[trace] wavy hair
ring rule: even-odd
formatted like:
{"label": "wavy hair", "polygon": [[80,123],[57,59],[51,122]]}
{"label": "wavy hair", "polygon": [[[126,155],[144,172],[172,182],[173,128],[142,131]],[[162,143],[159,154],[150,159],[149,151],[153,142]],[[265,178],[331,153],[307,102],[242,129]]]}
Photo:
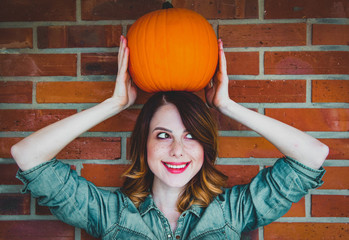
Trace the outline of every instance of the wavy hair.
{"label": "wavy hair", "polygon": [[203,207],[207,207],[216,196],[221,193],[227,177],[214,167],[217,156],[217,142],[218,136],[216,123],[209,109],[206,105],[199,97],[192,93],[186,92],[176,92],[160,92],[153,95],[146,103],[142,109],[138,117],[131,137],[130,150],[131,165],[128,170],[124,173],[125,180],[121,190],[132,200],[136,207],[140,205],[150,193],[154,176],[149,167],[147,161],[147,142],[149,131],[150,122],[157,109],[163,105],[171,103],[175,105],[178,110],[184,125],[194,138],[198,140],[203,147],[204,151],[204,162],[202,167],[198,173],[189,181],[181,194],[177,202],[177,211],[182,212],[189,208],[191,205],[196,204]]}

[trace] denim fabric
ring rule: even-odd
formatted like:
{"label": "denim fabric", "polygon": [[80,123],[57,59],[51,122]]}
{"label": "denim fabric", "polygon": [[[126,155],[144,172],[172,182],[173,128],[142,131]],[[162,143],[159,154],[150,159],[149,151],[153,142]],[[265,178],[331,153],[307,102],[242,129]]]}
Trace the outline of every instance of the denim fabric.
{"label": "denim fabric", "polygon": [[155,205],[151,195],[136,209],[131,200],[120,191],[112,192],[98,188],[93,184],[81,177],[68,165],[54,159],[24,172],[18,171],[17,176],[25,185],[23,192],[31,192],[32,196],[37,198],[40,205],[49,206],[52,213],[64,222],[86,230],[91,235],[105,239],[236,239],[240,239],[241,231],[248,231],[276,220],[288,211],[292,203],[298,201],[311,189],[323,185],[321,179],[325,171],[324,169],[314,170],[290,158],[281,158],[272,167],[264,169],[247,185],[239,185],[229,189],[224,189],[223,193],[216,197],[206,209],[194,205],[180,215],[175,232],[171,231],[169,222]]}

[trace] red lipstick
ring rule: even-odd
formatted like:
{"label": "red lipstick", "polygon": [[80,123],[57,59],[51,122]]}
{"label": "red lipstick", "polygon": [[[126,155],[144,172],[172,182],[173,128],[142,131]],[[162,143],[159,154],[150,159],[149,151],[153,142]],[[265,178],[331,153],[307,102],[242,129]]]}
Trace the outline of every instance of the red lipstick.
{"label": "red lipstick", "polygon": [[165,167],[167,170],[168,171],[173,174],[179,174],[185,171],[189,165],[191,163],[189,162],[162,162]]}

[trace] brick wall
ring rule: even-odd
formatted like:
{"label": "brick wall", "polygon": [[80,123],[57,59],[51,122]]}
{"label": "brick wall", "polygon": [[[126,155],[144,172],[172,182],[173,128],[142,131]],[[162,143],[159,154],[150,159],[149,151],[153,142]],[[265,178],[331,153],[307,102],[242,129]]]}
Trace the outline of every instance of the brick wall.
{"label": "brick wall", "polygon": [[[324,167],[327,171],[323,186],[313,191],[293,206],[287,214],[276,222],[245,235],[242,239],[349,239],[348,224],[349,218],[349,134],[349,47],[349,3],[345,0],[228,0],[224,1],[172,0],[173,6],[188,8],[199,12],[209,20],[218,36],[223,40],[227,58],[231,97],[245,106],[266,115],[271,116],[307,132],[330,146],[330,153]],[[10,146],[42,127],[92,106],[111,95],[117,68],[117,53],[120,34],[126,34],[128,28],[137,18],[150,11],[161,8],[162,0],[137,1],[83,0],[2,0],[0,4],[0,132],[0,239],[93,239],[84,232],[60,222],[44,207],[39,206],[29,194],[20,194],[22,184],[15,177],[17,168],[10,154]],[[121,185],[122,181],[119,177],[128,162],[127,145],[136,117],[149,94],[140,92],[136,104],[129,109],[95,127],[67,146],[57,157],[63,161],[70,164],[83,176],[98,185],[112,190]],[[261,169],[270,166],[281,154],[268,142],[242,125],[216,114],[219,122],[220,138],[219,169],[229,176],[228,186],[247,182]]]}

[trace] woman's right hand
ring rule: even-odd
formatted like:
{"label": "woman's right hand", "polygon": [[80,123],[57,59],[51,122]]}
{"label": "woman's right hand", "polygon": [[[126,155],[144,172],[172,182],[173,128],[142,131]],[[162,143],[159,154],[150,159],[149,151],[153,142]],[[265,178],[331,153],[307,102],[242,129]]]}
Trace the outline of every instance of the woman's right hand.
{"label": "woman's right hand", "polygon": [[137,94],[136,88],[133,84],[127,69],[128,69],[129,49],[127,46],[127,40],[124,36],[120,36],[120,44],[118,56],[118,71],[116,79],[115,87],[113,95],[111,99],[123,110],[132,105],[135,101]]}

